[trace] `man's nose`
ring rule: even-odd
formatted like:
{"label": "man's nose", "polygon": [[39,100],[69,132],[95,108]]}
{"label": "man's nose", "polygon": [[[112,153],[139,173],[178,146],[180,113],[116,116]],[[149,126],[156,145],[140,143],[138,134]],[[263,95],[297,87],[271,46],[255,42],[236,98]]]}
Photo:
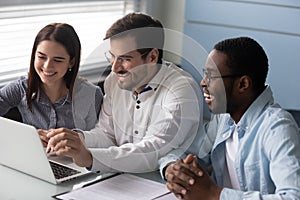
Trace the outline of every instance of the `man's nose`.
{"label": "man's nose", "polygon": [[122,63],[117,60],[119,59],[115,59],[112,63],[111,66],[113,67],[111,68],[112,72],[118,73],[116,72],[120,71],[121,66],[122,68]]}

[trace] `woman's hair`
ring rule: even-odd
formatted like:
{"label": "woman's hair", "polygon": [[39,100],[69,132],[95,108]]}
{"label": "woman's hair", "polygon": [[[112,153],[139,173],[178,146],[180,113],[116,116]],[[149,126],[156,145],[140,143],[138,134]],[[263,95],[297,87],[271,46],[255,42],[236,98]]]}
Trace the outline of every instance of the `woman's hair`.
{"label": "woman's hair", "polygon": [[72,97],[74,83],[78,73],[80,63],[81,49],[81,44],[78,36],[76,32],[72,26],[68,24],[64,23],[51,23],[42,28],[37,35],[34,42],[31,55],[30,66],[28,74],[28,85],[26,93],[27,105],[30,111],[32,108],[32,101],[36,99],[38,95],[35,95],[41,87],[42,82],[40,78],[35,69],[34,62],[35,64],[35,56],[37,47],[41,42],[46,40],[50,41],[54,41],[62,45],[66,50],[70,57],[70,60],[74,59],[74,65],[71,71],[68,70],[64,76],[64,78],[66,85],[69,90],[70,96]]}
{"label": "woman's hair", "polygon": [[[111,38],[111,39],[124,37],[128,35],[132,35],[135,39],[137,47],[137,51],[141,54],[148,52],[150,52],[153,48],[157,48],[159,52],[158,63],[162,63],[164,40],[164,30],[163,26],[160,21],[148,15],[141,13],[130,13],[118,20],[107,30],[104,40]],[[146,54],[144,57],[148,56]]]}

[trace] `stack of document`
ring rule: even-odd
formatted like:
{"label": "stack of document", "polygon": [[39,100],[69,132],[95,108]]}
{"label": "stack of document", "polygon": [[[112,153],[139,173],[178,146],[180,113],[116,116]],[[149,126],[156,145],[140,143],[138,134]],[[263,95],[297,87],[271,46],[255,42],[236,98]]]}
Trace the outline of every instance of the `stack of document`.
{"label": "stack of document", "polygon": [[174,195],[170,193],[164,184],[129,174],[121,174],[113,177],[112,178],[106,179],[76,190],[73,190],[67,193],[54,196],[56,199],[67,200],[73,199],[78,200],[126,200],[173,200],[177,199]]}

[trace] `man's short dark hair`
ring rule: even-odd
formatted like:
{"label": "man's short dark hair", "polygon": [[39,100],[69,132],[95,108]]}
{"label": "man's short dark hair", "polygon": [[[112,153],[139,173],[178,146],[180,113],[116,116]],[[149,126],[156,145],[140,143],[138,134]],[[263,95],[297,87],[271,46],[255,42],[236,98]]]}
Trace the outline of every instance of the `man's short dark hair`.
{"label": "man's short dark hair", "polygon": [[110,38],[110,39],[123,37],[129,35],[133,35],[136,41],[137,46],[137,50],[142,54],[149,51],[154,48],[157,48],[159,51],[159,55],[158,62],[160,63],[162,62],[164,41],[164,31],[163,26],[160,21],[148,15],[140,13],[130,13],[118,20],[107,30],[104,40]]}
{"label": "man's short dark hair", "polygon": [[268,71],[268,59],[266,54],[263,48],[254,39],[247,37],[240,37],[234,38],[224,40],[218,43],[214,47],[214,49],[222,52],[227,55],[227,65],[230,69],[232,73],[236,74],[247,75],[253,80],[253,86],[254,90],[258,92],[262,92],[265,87],[265,83]]}

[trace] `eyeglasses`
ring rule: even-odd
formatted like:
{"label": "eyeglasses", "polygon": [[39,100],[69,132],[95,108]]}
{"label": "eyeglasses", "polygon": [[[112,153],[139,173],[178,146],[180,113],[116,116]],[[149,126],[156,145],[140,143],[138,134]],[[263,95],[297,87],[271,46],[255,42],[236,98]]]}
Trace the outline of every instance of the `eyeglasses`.
{"label": "eyeglasses", "polygon": [[[122,64],[126,66],[126,65],[130,64],[130,63],[134,57],[129,55],[122,55],[117,57],[114,55],[109,51],[108,51],[104,53],[105,57],[110,64],[111,64],[112,66],[115,61],[116,58],[117,60],[117,62]],[[142,57],[150,52],[151,51],[147,51],[143,53],[142,52],[141,57]]]}
{"label": "eyeglasses", "polygon": [[206,84],[209,85],[209,84],[212,79],[221,78],[234,78],[243,76],[244,75],[238,74],[225,75],[213,76],[212,77],[211,72],[206,69],[203,69],[203,78]]}

